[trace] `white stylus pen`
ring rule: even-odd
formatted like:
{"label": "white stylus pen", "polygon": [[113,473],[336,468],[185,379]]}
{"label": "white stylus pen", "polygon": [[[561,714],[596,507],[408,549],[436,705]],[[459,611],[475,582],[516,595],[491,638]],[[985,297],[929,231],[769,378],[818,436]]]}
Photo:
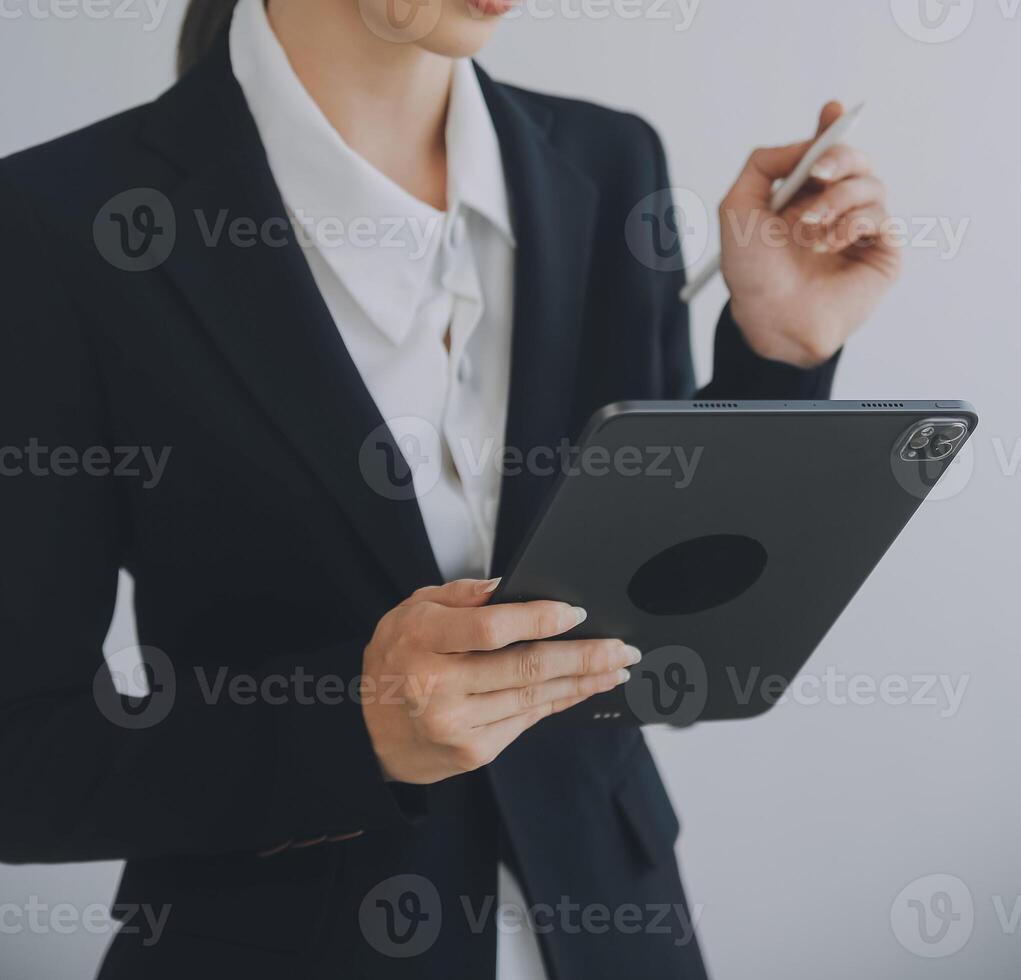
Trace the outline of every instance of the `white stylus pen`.
{"label": "white stylus pen", "polygon": [[[866,103],[861,103],[840,117],[810,147],[791,174],[775,190],[770,202],[770,208],[775,213],[785,208],[810,178],[812,168],[829,149],[845,140],[856,124]],[[721,268],[721,258],[718,253],[680,292],[681,302],[688,303],[714,278]]]}

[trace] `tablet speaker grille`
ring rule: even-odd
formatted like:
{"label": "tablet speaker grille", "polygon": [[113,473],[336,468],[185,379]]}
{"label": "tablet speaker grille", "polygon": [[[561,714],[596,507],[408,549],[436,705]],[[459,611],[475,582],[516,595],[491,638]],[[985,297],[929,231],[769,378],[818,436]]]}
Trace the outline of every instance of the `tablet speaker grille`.
{"label": "tablet speaker grille", "polygon": [[735,402],[694,402],[694,407],[703,409],[738,408],[739,404]]}
{"label": "tablet speaker grille", "polygon": [[904,408],[904,403],[900,402],[861,402],[861,407],[865,408],[874,409],[896,408],[899,409]]}

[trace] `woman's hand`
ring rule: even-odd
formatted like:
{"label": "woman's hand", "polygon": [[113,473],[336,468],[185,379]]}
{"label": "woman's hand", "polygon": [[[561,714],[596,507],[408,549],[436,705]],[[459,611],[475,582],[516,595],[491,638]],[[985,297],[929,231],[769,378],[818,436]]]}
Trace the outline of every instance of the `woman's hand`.
{"label": "woman's hand", "polygon": [[[774,181],[788,176],[814,141],[756,151],[721,206],[722,270],[731,294],[733,315],[750,347],[762,357],[803,367],[815,367],[830,358],[863,323],[899,275],[900,253],[892,242],[883,183],[873,175],[867,157],[850,146],[838,145],[823,155],[813,169],[813,179],[778,216],[769,207]],[[819,134],[843,114],[842,105],[832,101],[821,110]]]}
{"label": "woman's hand", "polygon": [[371,681],[374,696],[364,698],[363,712],[371,740],[385,778],[408,783],[432,783],[488,764],[525,730],[544,718],[627,681],[627,668],[640,660],[639,652],[617,640],[566,640],[542,642],[576,627],[585,613],[566,604],[548,601],[487,606],[493,583],[462,580],[420,590],[381,619],[363,657],[363,675]]}

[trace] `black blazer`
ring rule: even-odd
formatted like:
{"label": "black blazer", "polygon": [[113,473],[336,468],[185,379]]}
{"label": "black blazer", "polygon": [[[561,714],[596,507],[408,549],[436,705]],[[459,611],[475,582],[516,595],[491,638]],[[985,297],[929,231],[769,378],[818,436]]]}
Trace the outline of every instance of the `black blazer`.
{"label": "black blazer", "polygon": [[[155,944],[138,914],[112,946],[103,977],[203,975],[482,978],[493,975],[495,874],[498,855],[514,864],[537,917],[548,970],[555,978],[704,976],[696,942],[690,941],[675,858],[676,818],[639,731],[539,725],[484,771],[419,791],[383,784],[356,699],[284,697],[228,698],[215,682],[240,675],[356,678],[364,645],[379,617],[418,586],[440,580],[416,502],[376,492],[385,454],[359,452],[382,421],[313,283],[300,246],[280,239],[284,210],[222,39],[211,57],[156,101],[0,162],[2,315],[0,613],[4,683],[0,692],[0,859],[14,863],[127,859],[118,912],[130,918],[132,905],[170,906],[166,929]],[[559,446],[598,407],[617,400],[692,397],[694,388],[686,309],[676,300],[684,273],[652,271],[625,243],[625,219],[639,199],[670,184],[660,140],[638,117],[496,84],[478,73],[503,149],[518,244],[508,446]],[[714,380],[699,395],[714,398],[826,398],[834,364],[804,372],[755,357],[725,312],[716,335]],[[121,568],[135,578],[134,605],[155,693],[146,707],[115,696],[101,653]],[[494,573],[499,573],[550,488],[551,478],[525,474],[505,479],[499,516]],[[247,247],[202,239],[219,215],[275,222],[272,235]],[[109,259],[123,220],[148,232],[156,257]],[[132,209],[142,187],[154,209],[111,219],[110,199],[125,192]],[[160,480],[133,451],[171,452]]]}

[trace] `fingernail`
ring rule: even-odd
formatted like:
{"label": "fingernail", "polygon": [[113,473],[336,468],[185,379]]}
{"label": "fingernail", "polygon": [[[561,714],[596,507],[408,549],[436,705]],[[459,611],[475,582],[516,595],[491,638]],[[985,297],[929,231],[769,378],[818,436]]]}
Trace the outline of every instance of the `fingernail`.
{"label": "fingernail", "polygon": [[819,225],[822,221],[822,214],[815,211],[808,211],[803,214],[802,219],[802,223],[809,225]]}
{"label": "fingernail", "polygon": [[821,180],[827,181],[832,179],[835,175],[835,168],[833,164],[829,163],[817,163],[810,171],[812,177]]}
{"label": "fingernail", "polygon": [[642,653],[638,648],[629,645],[625,647],[626,663],[628,666],[632,666],[640,662],[642,658]]}
{"label": "fingernail", "polygon": [[497,577],[480,584],[478,587],[478,594],[483,595],[490,594],[495,591],[501,581],[501,577]]}
{"label": "fingernail", "polygon": [[578,625],[585,621],[588,615],[586,610],[581,607],[572,607],[576,618],[576,625]]}
{"label": "fingernail", "polygon": [[631,676],[631,672],[626,669],[622,669],[618,671],[619,683],[623,684],[630,680]]}

